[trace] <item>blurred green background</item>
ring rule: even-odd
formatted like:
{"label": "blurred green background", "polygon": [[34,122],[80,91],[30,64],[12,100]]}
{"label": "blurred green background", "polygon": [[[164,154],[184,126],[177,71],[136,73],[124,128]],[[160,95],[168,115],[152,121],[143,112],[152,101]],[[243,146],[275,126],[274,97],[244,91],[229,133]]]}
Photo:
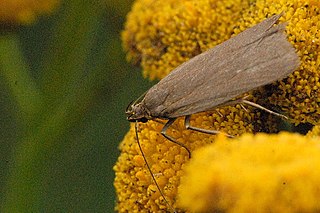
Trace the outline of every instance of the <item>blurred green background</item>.
{"label": "blurred green background", "polygon": [[34,25],[17,27],[1,34],[0,47],[0,169],[0,212],[114,212],[115,194],[113,186],[114,174],[112,168],[119,154],[117,146],[129,128],[129,123],[126,121],[124,111],[128,103],[150,87],[151,83],[141,77],[141,72],[126,62],[124,53],[121,47],[120,35],[127,13],[130,9],[133,0],[108,1],[90,0],[85,1],[69,0],[62,3],[55,13],[47,17],[41,17]]}

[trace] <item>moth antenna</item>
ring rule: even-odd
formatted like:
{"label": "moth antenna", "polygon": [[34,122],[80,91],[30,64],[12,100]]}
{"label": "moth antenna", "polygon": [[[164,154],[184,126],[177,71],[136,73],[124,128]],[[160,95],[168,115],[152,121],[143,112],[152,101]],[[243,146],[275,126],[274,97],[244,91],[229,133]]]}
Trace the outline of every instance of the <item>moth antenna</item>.
{"label": "moth antenna", "polygon": [[160,124],[166,125],[164,124],[166,123],[156,118],[153,118],[155,119],[151,119],[154,121]]}
{"label": "moth antenna", "polygon": [[135,124],[135,132],[137,140],[138,146],[144,160],[148,170],[156,186],[164,200],[168,207],[175,213],[177,213],[173,207],[168,201],[164,195],[157,182],[152,172],[148,162],[147,161],[146,157],[142,149],[138,136],[138,121],[136,121]]}

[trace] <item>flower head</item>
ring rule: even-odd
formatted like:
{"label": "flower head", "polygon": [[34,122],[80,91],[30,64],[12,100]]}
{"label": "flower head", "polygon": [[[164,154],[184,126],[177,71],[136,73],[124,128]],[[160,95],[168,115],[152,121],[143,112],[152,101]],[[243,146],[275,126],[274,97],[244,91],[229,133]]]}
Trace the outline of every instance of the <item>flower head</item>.
{"label": "flower head", "polygon": [[320,207],[318,200],[320,193],[320,167],[320,138],[309,138],[301,135],[289,133],[281,133],[276,135],[259,134],[255,136],[247,134],[232,140],[220,136],[215,142],[194,152],[194,156],[190,161],[185,168],[185,174],[182,180],[179,190],[179,206],[193,212],[316,212]]}
{"label": "flower head", "polygon": [[[162,210],[170,210],[153,181],[150,172],[148,171],[143,158],[139,149],[135,135],[134,125],[131,125],[130,130],[120,145],[121,154],[114,168],[116,175],[114,184],[118,195],[118,201],[116,209],[120,212],[134,211],[141,212],[151,210],[156,212]],[[188,153],[184,148],[165,139],[160,133],[164,125],[154,121],[148,121],[147,123],[139,124],[139,130],[138,139],[141,144],[144,153],[158,184],[167,200],[176,208],[176,203],[177,189],[180,183],[180,179],[183,174],[182,168],[189,159]],[[222,116],[215,112],[211,112],[201,113],[191,118],[191,125],[205,129],[220,130],[229,134],[235,135],[239,135],[246,132],[253,132],[253,119],[256,114],[252,112],[249,113],[242,109],[240,113],[231,111],[238,108],[232,107],[227,107],[220,110],[220,112],[230,114],[226,117]],[[184,129],[184,119],[180,118],[168,129],[168,134],[187,147],[191,152],[196,149],[214,141],[215,136],[192,131]]]}
{"label": "flower head", "polygon": [[0,3],[0,21],[4,23],[27,24],[33,23],[39,15],[43,14],[47,14],[50,13],[56,8],[60,1],[58,0],[18,0],[14,1],[10,0],[2,0]]}
{"label": "flower head", "polygon": [[159,79],[165,76],[177,66],[204,51],[228,39],[232,34],[237,19],[241,18],[241,11],[248,6],[250,1],[231,0],[221,1],[204,0],[198,1],[183,1],[167,0],[163,1],[145,0],[140,0],[135,2],[131,12],[129,13],[122,37],[125,50],[128,52],[128,59],[135,63],[140,63],[143,69],[144,75],[152,79]]}

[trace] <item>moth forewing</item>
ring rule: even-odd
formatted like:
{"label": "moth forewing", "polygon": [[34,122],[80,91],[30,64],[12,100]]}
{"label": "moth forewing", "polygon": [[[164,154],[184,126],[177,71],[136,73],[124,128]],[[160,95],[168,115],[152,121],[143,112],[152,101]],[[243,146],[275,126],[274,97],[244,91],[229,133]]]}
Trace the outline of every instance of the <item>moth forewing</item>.
{"label": "moth forewing", "polygon": [[179,117],[205,111],[225,102],[255,88],[280,80],[294,71],[299,66],[299,59],[293,47],[288,41],[284,32],[285,28],[285,24],[281,24],[276,26],[271,26],[277,21],[280,16],[274,16],[232,38],[225,42],[203,53],[184,63],[178,67],[147,92],[143,101],[154,117],[173,118]]}

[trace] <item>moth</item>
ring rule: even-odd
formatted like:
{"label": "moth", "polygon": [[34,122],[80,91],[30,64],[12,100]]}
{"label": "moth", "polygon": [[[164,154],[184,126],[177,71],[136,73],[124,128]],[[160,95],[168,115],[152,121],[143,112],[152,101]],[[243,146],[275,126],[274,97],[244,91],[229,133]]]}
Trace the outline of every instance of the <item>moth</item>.
{"label": "moth", "polygon": [[145,122],[159,118],[167,120],[161,132],[162,135],[169,140],[185,148],[191,154],[185,145],[178,142],[173,138],[167,134],[167,130],[178,117],[185,117],[185,128],[215,135],[218,131],[202,129],[190,125],[190,116],[196,113],[208,111],[220,106],[241,103],[248,104],[278,115],[285,117],[254,103],[243,99],[231,100],[242,94],[258,87],[283,79],[293,72],[300,64],[298,56],[294,48],[284,34],[286,23],[275,25],[282,14],[277,14],[244,31],[224,42],[198,55],[177,67],[169,74],[152,87],[143,95],[137,100],[128,106],[126,110],[127,120],[132,122],[136,122],[136,133],[137,131],[137,122]]}

